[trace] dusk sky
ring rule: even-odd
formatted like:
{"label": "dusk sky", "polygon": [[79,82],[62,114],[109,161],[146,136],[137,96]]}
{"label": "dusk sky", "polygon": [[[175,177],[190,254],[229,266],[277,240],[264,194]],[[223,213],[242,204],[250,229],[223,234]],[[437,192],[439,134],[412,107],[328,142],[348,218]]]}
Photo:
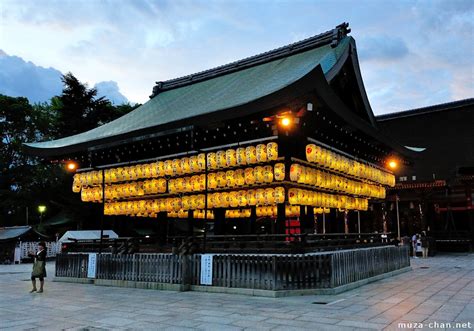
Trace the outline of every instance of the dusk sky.
{"label": "dusk sky", "polygon": [[474,96],[474,0],[424,1],[196,1],[154,1],[150,0],[110,1],[89,0],[85,1],[34,1],[0,0],[0,49],[10,55],[15,55],[44,67],[53,67],[64,73],[69,71],[91,86],[100,81],[115,81],[124,95],[131,101],[143,103],[147,101],[155,81],[173,78],[207,69],[294,42],[331,29],[342,22],[349,22],[358,47],[362,74],[367,92],[375,114],[381,114],[467,98]]}

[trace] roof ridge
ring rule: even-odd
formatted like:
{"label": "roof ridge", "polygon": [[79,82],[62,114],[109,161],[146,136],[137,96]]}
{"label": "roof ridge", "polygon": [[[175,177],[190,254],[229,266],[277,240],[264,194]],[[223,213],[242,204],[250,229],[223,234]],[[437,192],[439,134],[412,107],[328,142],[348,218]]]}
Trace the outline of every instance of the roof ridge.
{"label": "roof ridge", "polygon": [[466,98],[468,99],[463,99],[444,103],[427,106],[423,107],[404,110],[386,114],[379,115],[375,116],[377,120],[382,120],[400,117],[419,115],[432,112],[445,110],[449,109],[456,108],[467,105],[472,104],[474,105],[474,98]]}
{"label": "roof ridge", "polygon": [[164,81],[157,81],[150,98],[152,98],[160,93],[160,92],[191,84],[245,69],[281,58],[290,56],[298,53],[329,44],[334,48],[338,45],[339,41],[347,35],[350,31],[349,24],[344,22],[333,29],[305,39],[268,51],[226,64],[192,74]]}

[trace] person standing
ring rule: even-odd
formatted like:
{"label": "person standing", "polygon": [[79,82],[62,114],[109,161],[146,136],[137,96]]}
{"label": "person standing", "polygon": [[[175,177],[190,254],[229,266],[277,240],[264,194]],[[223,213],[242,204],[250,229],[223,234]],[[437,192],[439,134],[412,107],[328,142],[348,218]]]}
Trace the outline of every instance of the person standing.
{"label": "person standing", "polygon": [[423,258],[427,258],[428,256],[429,243],[428,238],[425,231],[423,231],[421,236],[421,240],[422,256]]}
{"label": "person standing", "polygon": [[[33,270],[32,271],[31,278],[33,289],[29,292],[31,293],[35,292],[39,293],[43,292],[44,283],[44,279],[46,276],[46,257],[47,253],[46,249],[46,245],[43,241],[38,244],[38,252],[35,253],[31,252],[27,255],[34,258]],[[36,278],[38,278],[40,282],[40,288],[41,289],[37,290],[36,283]]]}
{"label": "person standing", "polygon": [[415,233],[412,237],[411,242],[412,240],[412,244],[413,256],[414,258],[418,257],[416,256],[417,248],[417,234]]}

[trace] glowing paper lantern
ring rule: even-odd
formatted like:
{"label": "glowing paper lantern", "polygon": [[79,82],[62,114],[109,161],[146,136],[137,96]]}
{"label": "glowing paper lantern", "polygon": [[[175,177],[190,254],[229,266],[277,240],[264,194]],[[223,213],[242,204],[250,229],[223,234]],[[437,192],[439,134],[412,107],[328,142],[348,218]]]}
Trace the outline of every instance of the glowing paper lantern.
{"label": "glowing paper lantern", "polygon": [[249,164],[253,164],[257,162],[256,154],[256,150],[255,146],[249,146],[247,147],[246,148],[246,163]]}
{"label": "glowing paper lantern", "polygon": [[196,155],[189,157],[190,161],[190,168],[192,173],[198,172],[200,171],[199,166],[198,159]]}
{"label": "glowing paper lantern", "polygon": [[263,182],[268,183],[274,182],[273,181],[273,167],[270,165],[268,165],[263,167]]}
{"label": "glowing paper lantern", "polygon": [[237,165],[236,152],[237,151],[233,149],[229,149],[225,151],[226,155],[226,166],[228,167],[232,167]]}
{"label": "glowing paper lantern", "polygon": [[217,163],[218,168],[223,168],[227,167],[226,154],[226,152],[222,150],[218,151],[217,151],[216,155]]}
{"label": "glowing paper lantern", "polygon": [[264,198],[265,196],[265,204],[267,205],[271,205],[275,204],[275,189],[271,188],[267,188],[266,190],[265,188]]}
{"label": "glowing paper lantern", "polygon": [[258,166],[254,168],[255,181],[258,183],[263,183],[264,181],[264,168],[262,166]]}
{"label": "glowing paper lantern", "polygon": [[214,189],[218,187],[217,182],[216,173],[209,173],[208,176],[208,188],[210,189]]}
{"label": "glowing paper lantern", "polygon": [[216,175],[217,186],[222,188],[226,186],[227,184],[227,180],[226,173],[224,172],[217,172]]}
{"label": "glowing paper lantern", "polygon": [[264,144],[258,144],[256,147],[256,156],[257,162],[266,162],[267,160],[267,146]]}
{"label": "glowing paper lantern", "polygon": [[293,181],[298,182],[300,179],[302,172],[302,166],[298,164],[292,164],[290,168],[290,180]]}
{"label": "glowing paper lantern", "polygon": [[206,167],[206,155],[203,153],[201,153],[197,155],[197,158],[198,168],[200,171],[204,171]]}
{"label": "glowing paper lantern", "polygon": [[209,169],[216,169],[217,167],[217,158],[216,153],[208,153],[207,156],[207,164]]}
{"label": "glowing paper lantern", "polygon": [[285,200],[285,189],[282,187],[276,187],[274,190],[275,199],[275,203],[283,203]]}
{"label": "glowing paper lantern", "polygon": [[190,161],[188,157],[184,157],[180,159],[182,172],[185,174],[187,174],[191,172]]}
{"label": "glowing paper lantern", "polygon": [[236,186],[235,173],[233,170],[230,170],[226,171],[226,179],[227,183],[226,186],[228,187],[232,187]]}
{"label": "glowing paper lantern", "polygon": [[254,190],[248,190],[247,193],[247,199],[248,205],[253,206],[257,204],[256,191]]}
{"label": "glowing paper lantern", "polygon": [[245,182],[247,185],[251,185],[255,184],[256,179],[255,178],[254,169],[252,168],[246,168],[245,171]]}
{"label": "glowing paper lantern", "polygon": [[283,181],[285,178],[285,164],[283,163],[276,163],[274,166],[274,179],[277,181]]}
{"label": "glowing paper lantern", "polygon": [[245,165],[247,164],[246,157],[246,150],[247,149],[239,147],[241,148],[237,148],[236,153],[236,161],[238,165]]}
{"label": "glowing paper lantern", "polygon": [[235,184],[238,186],[244,186],[245,184],[245,171],[242,169],[238,169],[234,171],[235,180]]}
{"label": "glowing paper lantern", "polygon": [[291,187],[288,191],[288,200],[290,204],[297,204],[298,202],[298,189],[292,188]]}
{"label": "glowing paper lantern", "polygon": [[257,205],[264,205],[265,203],[265,190],[263,189],[257,189],[255,195],[257,203]]}
{"label": "glowing paper lantern", "polygon": [[267,144],[267,158],[269,161],[273,161],[278,159],[278,144],[275,142],[271,142]]}

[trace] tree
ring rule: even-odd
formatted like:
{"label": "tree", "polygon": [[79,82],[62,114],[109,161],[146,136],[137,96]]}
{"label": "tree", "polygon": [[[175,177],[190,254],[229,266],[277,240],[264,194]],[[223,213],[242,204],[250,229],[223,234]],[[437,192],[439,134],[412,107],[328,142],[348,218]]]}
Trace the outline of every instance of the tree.
{"label": "tree", "polygon": [[27,142],[41,141],[55,139],[79,133],[91,129],[115,119],[127,113],[137,107],[129,104],[114,106],[105,98],[97,98],[97,90],[89,89],[70,73],[62,77],[64,88],[61,95],[52,98],[50,103],[30,105],[27,99],[22,97],[16,98],[0,95],[0,226],[19,224],[25,224],[26,217],[25,213],[26,207],[30,208],[30,222],[39,219],[35,209],[39,203],[49,203],[48,215],[53,215],[56,210],[71,210],[77,219],[92,219],[98,215],[99,210],[95,208],[84,208],[79,196],[71,192],[71,175],[66,173],[61,165],[29,156],[23,152],[23,144]]}

